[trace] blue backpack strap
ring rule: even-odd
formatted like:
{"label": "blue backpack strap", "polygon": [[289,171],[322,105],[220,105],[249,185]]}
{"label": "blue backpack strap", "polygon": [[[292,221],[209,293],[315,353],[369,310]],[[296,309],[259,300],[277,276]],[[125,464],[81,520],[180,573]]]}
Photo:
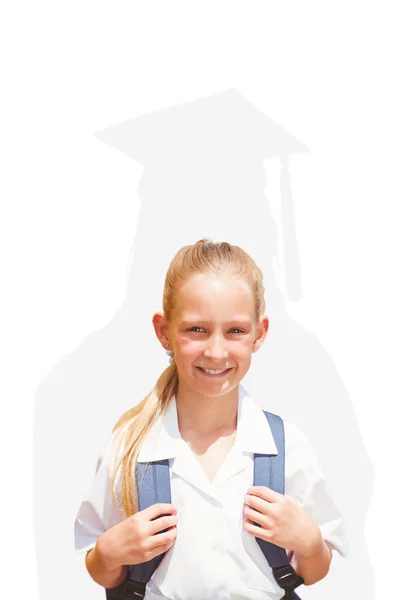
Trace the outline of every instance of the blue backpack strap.
{"label": "blue backpack strap", "polygon": [[[171,497],[169,467],[169,459],[152,462],[136,464],[136,478],[138,494],[138,510],[141,511],[156,503],[171,503]],[[146,562],[130,566],[127,577],[124,583],[114,588],[106,589],[106,596],[107,600],[141,600],[145,595],[146,585],[164,557],[165,553],[163,553]]]}
{"label": "blue backpack strap", "polygon": [[[285,490],[285,446],[283,421],[279,416],[263,411],[268,420],[278,451],[278,455],[268,455],[254,454],[254,485],[260,486],[265,485],[273,490],[283,494]],[[169,460],[165,460],[148,463],[136,463],[136,477],[138,493],[138,503],[140,511],[156,503],[171,503],[170,479],[169,474]],[[106,589],[107,600],[140,600],[144,598],[146,585],[164,557],[163,553],[149,561],[129,567],[128,575],[124,583],[114,588]],[[289,563],[286,551],[282,548],[256,537],[257,542],[270,566],[277,582],[285,591],[284,600],[301,600],[293,590],[304,581],[297,575]]]}
{"label": "blue backpack strap", "polygon": [[[283,420],[279,416],[269,412],[263,411],[269,423],[278,452],[278,455],[272,455],[254,454],[254,486],[265,486],[281,494],[285,494],[285,437]],[[256,537],[257,542],[272,570],[277,583],[285,590],[285,599],[301,600],[293,590],[304,582],[302,578],[296,574],[289,562],[287,554],[285,549],[266,541]]]}

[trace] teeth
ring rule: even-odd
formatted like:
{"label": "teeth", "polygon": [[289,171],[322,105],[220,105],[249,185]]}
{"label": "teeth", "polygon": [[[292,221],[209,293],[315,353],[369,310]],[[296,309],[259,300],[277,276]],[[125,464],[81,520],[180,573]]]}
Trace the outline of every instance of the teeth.
{"label": "teeth", "polygon": [[227,369],[218,370],[208,369],[203,368],[204,371],[210,374],[220,374],[226,371]]}

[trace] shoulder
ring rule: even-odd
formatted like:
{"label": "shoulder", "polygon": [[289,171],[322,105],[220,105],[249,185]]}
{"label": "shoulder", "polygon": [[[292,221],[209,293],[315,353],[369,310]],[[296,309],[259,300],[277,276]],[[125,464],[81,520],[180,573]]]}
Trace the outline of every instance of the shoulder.
{"label": "shoulder", "polygon": [[108,455],[114,459],[122,454],[124,450],[127,437],[134,426],[136,420],[143,406],[143,401],[128,410],[120,417],[113,427],[110,439],[107,448]]}
{"label": "shoulder", "polygon": [[[314,448],[300,429],[292,423],[285,420],[277,414],[272,413],[268,413],[269,417],[268,419],[272,430],[275,429],[277,420],[281,422],[284,428],[285,448],[286,453],[299,451],[303,450],[311,453],[316,452]],[[271,416],[275,418],[271,424]],[[264,413],[268,411],[264,411]]]}
{"label": "shoulder", "polygon": [[132,410],[129,410],[117,421],[112,430],[111,434],[101,450],[98,456],[96,468],[96,475],[101,470],[112,473],[117,463],[123,454],[126,446],[126,435],[131,425],[134,421],[134,414],[132,417]]}
{"label": "shoulder", "polygon": [[290,422],[284,420],[285,441],[286,449],[288,449],[294,446],[307,446],[312,449],[312,446],[304,434],[297,426]]}
{"label": "shoulder", "polygon": [[[289,479],[293,476],[298,475],[302,476],[302,473],[312,473],[314,478],[324,479],[324,476],[319,465],[317,453],[316,449],[299,427],[291,422],[284,419],[279,415],[275,413],[268,413],[268,418],[274,437],[275,437],[276,422],[276,417],[283,425],[284,429],[285,451],[285,470],[286,478]],[[271,421],[269,414],[272,415],[275,419]]]}
{"label": "shoulder", "polygon": [[109,437],[107,441],[100,451],[98,457],[95,472],[97,476],[101,470],[105,473],[110,473],[110,467],[115,461],[116,450],[118,446],[117,441],[117,432],[113,431]]}
{"label": "shoulder", "polygon": [[317,450],[304,434],[297,426],[290,422],[284,421],[285,439],[285,464],[286,476],[289,478],[296,475],[296,473],[312,474],[313,479],[325,480],[324,475],[319,464]]}

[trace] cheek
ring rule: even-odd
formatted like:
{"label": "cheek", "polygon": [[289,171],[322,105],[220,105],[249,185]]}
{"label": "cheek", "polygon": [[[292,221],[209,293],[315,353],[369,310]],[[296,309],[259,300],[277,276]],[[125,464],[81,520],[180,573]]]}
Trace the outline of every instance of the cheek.
{"label": "cheek", "polygon": [[179,355],[180,355],[182,359],[189,358],[197,355],[203,351],[203,345],[199,341],[187,339],[188,338],[183,338],[178,340]]}
{"label": "cheek", "polygon": [[251,339],[246,339],[236,345],[236,353],[239,354],[245,358],[250,357],[252,353],[252,349],[253,345]]}

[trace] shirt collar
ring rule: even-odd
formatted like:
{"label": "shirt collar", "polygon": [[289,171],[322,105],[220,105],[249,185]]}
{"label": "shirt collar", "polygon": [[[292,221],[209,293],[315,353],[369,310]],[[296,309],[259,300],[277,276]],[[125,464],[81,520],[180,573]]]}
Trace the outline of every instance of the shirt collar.
{"label": "shirt collar", "polygon": [[[278,454],[269,424],[262,410],[240,383],[238,394],[238,420],[235,446],[243,452],[262,454]],[[159,417],[150,429],[143,443],[138,456],[137,462],[151,462],[176,457],[181,446],[185,443],[181,436],[178,425],[176,398],[173,396],[164,414]]]}
{"label": "shirt collar", "polygon": [[235,445],[244,452],[263,454],[278,454],[278,452],[269,423],[262,410],[256,402],[246,391],[242,385],[239,385],[238,422]]}

